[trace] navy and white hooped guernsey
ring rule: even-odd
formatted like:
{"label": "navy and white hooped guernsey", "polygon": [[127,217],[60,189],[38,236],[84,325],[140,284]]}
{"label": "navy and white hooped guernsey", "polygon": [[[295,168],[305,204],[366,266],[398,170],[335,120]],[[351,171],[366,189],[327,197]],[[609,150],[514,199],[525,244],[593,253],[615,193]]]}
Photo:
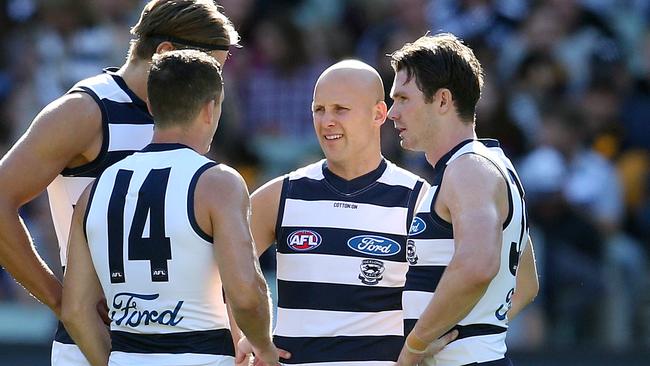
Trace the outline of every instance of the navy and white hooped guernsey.
{"label": "navy and white hooped guernsey", "polygon": [[351,181],[346,181],[330,172],[324,160],[290,173],[284,180],[276,229],[277,255],[278,312],[274,340],[277,346],[292,353],[292,358],[281,362],[294,365],[386,366],[395,364],[403,343],[403,330],[401,297],[408,265],[406,261],[406,238],[421,188],[429,186],[420,178],[384,160],[376,170]]}
{"label": "navy and white hooped guernsey", "polygon": [[218,365],[233,361],[234,350],[218,267],[214,258],[213,239],[198,226],[194,213],[194,193],[200,174],[217,164],[184,145],[155,143],[115,164],[104,171],[93,187],[84,219],[84,228],[96,273],[108,303],[111,320],[111,365]]}
{"label": "navy and white hooped guernsey", "polygon": [[73,209],[80,195],[92,180],[97,177],[109,166],[143,148],[150,142],[153,135],[153,119],[149,112],[145,103],[130,90],[123,79],[116,72],[117,68],[107,68],[104,73],[81,81],[73,86],[67,93],[86,93],[93,98],[101,110],[103,139],[100,153],[95,160],[82,166],[70,169],[65,168],[47,188],[52,217],[59,245],[61,262],[64,267],[67,260],[67,245],[70,225],[72,218]]}
{"label": "navy and white hooped guernsey", "polygon": [[[134,93],[120,76],[116,74],[117,68],[106,68],[103,73],[81,81],[73,86],[67,93],[86,93],[94,99],[101,111],[103,140],[100,152],[95,160],[87,164],[71,169],[64,169],[47,188],[51,214],[58,241],[61,264],[64,269],[67,262],[67,245],[71,221],[74,207],[85,188],[109,166],[143,148],[150,142],[153,135],[153,119],[148,110],[145,102]],[[52,352],[52,365],[80,366],[88,364],[61,323],[59,321]]]}
{"label": "navy and white hooped guernsey", "polygon": [[435,166],[435,176],[430,190],[420,204],[409,235],[407,259],[410,264],[403,296],[405,334],[409,333],[435,293],[439,280],[454,254],[453,226],[438,216],[433,209],[446,167],[457,158],[466,154],[476,154],[486,158],[494,164],[503,175],[508,187],[509,214],[503,227],[503,238],[500,257],[500,267],[498,273],[489,285],[486,292],[469,314],[454,327],[460,332],[457,338],[434,357],[426,360],[428,365],[447,366],[458,366],[501,359],[505,357],[506,348],[507,312],[511,305],[511,300],[515,286],[515,277],[519,256],[527,242],[528,228],[523,188],[511,162],[504,154],[496,140],[465,140],[441,158]]}

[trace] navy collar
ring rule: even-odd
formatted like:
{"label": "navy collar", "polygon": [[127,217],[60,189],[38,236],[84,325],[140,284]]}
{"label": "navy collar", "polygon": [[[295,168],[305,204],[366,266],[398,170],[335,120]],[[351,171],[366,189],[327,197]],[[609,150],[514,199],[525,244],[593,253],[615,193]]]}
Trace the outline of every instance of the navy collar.
{"label": "navy collar", "polygon": [[150,143],[140,151],[143,152],[156,152],[174,150],[187,148],[185,149],[191,149],[191,148],[183,144],[177,143]]}
{"label": "navy collar", "polygon": [[500,147],[500,143],[498,140],[489,138],[481,138],[477,140],[479,141],[485,145],[486,147],[491,148],[496,147]]}
{"label": "navy collar", "polygon": [[366,188],[376,182],[383,174],[387,167],[386,161],[383,157],[378,167],[370,172],[351,180],[347,180],[333,173],[327,166],[327,162],[323,162],[322,171],[326,182],[338,191],[345,194],[354,194]]}

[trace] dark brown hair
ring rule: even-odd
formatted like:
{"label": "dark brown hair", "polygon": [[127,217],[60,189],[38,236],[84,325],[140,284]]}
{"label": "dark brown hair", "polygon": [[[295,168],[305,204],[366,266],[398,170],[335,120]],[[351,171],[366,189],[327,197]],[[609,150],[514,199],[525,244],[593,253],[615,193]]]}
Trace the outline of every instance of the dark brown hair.
{"label": "dark brown hair", "polygon": [[405,70],[407,74],[407,83],[414,77],[419,90],[424,94],[425,102],[430,103],[433,99],[433,95],[441,88],[448,88],[451,93],[460,118],[464,121],[474,122],[475,110],[483,85],[483,72],[482,67],[472,50],[452,34],[448,33],[441,33],[433,36],[426,35],[411,43],[407,43],[400,49],[391,54],[391,65],[396,72]]}
{"label": "dark brown hair", "polygon": [[147,84],[149,104],[156,126],[163,127],[174,125],[190,123],[197,115],[206,102],[219,99],[223,90],[223,83],[220,64],[212,57],[198,50],[174,50],[153,56]]}

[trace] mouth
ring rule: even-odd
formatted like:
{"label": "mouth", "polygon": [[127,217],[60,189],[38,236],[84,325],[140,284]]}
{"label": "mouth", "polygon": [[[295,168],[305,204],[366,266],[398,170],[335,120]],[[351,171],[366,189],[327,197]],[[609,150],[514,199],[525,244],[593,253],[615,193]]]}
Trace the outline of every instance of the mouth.
{"label": "mouth", "polygon": [[400,137],[402,136],[402,135],[406,130],[407,129],[403,128],[396,127],[397,130]]}
{"label": "mouth", "polygon": [[325,140],[331,141],[336,140],[337,140],[343,137],[343,135],[341,134],[331,134],[329,135],[324,135]]}

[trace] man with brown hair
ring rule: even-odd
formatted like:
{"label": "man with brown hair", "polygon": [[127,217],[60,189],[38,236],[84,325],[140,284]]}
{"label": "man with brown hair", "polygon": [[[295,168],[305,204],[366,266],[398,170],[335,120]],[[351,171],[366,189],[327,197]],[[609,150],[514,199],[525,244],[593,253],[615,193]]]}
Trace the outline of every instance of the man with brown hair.
{"label": "man with brown hair", "polygon": [[[475,130],[475,108],[483,87],[483,70],[472,50],[453,35],[445,33],[423,37],[405,45],[390,56],[395,75],[391,93],[394,102],[388,114],[398,129],[402,147],[414,151],[423,151],[434,172],[431,188],[417,209],[414,221],[419,222],[420,229],[409,233],[409,241],[412,247],[403,295],[405,343],[398,361],[399,366],[428,365],[476,365],[505,366],[511,364],[506,355],[505,340],[508,322],[536,296],[538,287],[532,244],[529,238],[524,191],[513,166],[495,140],[478,140]],[[445,334],[455,336],[455,340],[440,351],[437,340]]]}
{"label": "man with brown hair", "polygon": [[[207,153],[218,124],[224,95],[220,67],[214,59],[197,50],[178,50],[154,56],[148,81],[149,107],[155,119],[153,141],[143,149],[106,169],[91,187],[86,188],[75,207],[69,241],[69,263],[64,280],[62,321],[92,365],[123,365],[189,365],[233,366],[235,355],[224,297],[228,297],[231,310],[248,339],[254,343],[256,355],[267,364],[274,365],[278,363],[278,352],[271,342],[269,300],[267,286],[255,257],[248,219],[250,201],[244,180],[234,169],[201,156]],[[107,297],[112,321],[109,334],[94,306],[103,296]]]}
{"label": "man with brown hair", "polygon": [[[138,22],[131,31],[135,38],[131,43],[126,63],[120,68],[107,68],[103,74],[80,81],[70,91],[47,106],[38,114],[25,134],[0,162],[0,264],[33,295],[60,316],[61,296],[61,284],[35,250],[30,237],[18,214],[19,208],[47,189],[54,223],[61,253],[62,266],[66,266],[66,246],[73,208],[85,187],[107,167],[147,145],[150,141],[153,133],[152,119],[146,107],[147,93],[146,84],[150,61],[153,54],[175,49],[192,48],[207,52],[222,65],[227,57],[229,47],[238,44],[238,35],[231,23],[211,0],[152,0],[145,7]],[[87,365],[86,360],[60,325],[53,346],[52,365]]]}

